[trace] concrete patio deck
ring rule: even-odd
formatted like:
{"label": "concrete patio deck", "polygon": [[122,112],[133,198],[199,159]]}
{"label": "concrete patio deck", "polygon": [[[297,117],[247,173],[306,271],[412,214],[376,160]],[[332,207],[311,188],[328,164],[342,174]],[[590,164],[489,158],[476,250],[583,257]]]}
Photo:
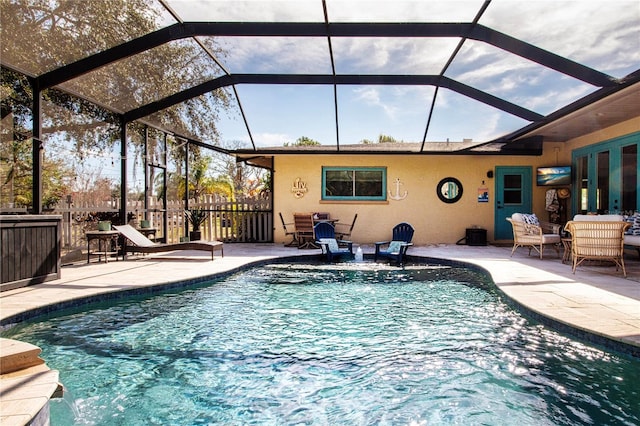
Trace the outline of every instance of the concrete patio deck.
{"label": "concrete patio deck", "polygon": [[[553,251],[546,254],[544,260],[527,255],[527,250],[521,248],[510,258],[511,247],[448,245],[414,246],[409,250],[409,255],[444,259],[476,265],[486,270],[500,290],[527,313],[563,332],[567,332],[583,339],[640,356],[640,260],[636,251],[626,252],[627,279],[610,264],[580,266],[574,276],[570,265],[562,263]],[[301,250],[277,244],[225,244],[225,256],[211,261],[208,253],[189,251],[175,252],[152,256],[129,257],[126,261],[111,261],[107,263],[79,263],[63,267],[61,279],[0,293],[0,323],[3,327],[37,313],[45,313],[73,304],[82,304],[81,299],[89,297],[103,297],[107,293],[137,290],[178,282],[193,282],[222,273],[232,272],[254,262],[289,256],[317,256],[320,250]],[[373,253],[373,247],[362,245],[365,255]]]}

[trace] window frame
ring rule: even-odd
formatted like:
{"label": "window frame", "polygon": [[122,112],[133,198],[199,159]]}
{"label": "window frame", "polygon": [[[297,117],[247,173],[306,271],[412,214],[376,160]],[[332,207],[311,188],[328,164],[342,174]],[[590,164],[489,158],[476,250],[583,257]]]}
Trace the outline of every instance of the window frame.
{"label": "window frame", "polygon": [[[383,166],[373,167],[365,167],[326,166],[322,166],[322,176],[321,201],[387,201],[387,167]],[[382,177],[381,182],[381,196],[359,196],[355,195],[355,172],[370,171],[381,172]],[[354,187],[351,196],[335,196],[327,195],[326,191],[327,175],[328,171],[335,172],[333,171],[351,172],[353,177]]]}

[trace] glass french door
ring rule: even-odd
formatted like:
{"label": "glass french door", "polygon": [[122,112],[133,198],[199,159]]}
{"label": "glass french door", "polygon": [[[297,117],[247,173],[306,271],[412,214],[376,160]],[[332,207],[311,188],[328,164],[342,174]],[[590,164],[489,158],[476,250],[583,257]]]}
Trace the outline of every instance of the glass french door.
{"label": "glass french door", "polygon": [[574,187],[576,194],[573,205],[575,213],[622,214],[631,214],[639,209],[640,203],[640,194],[638,190],[640,183],[638,175],[640,133],[620,138],[607,142],[575,150],[573,154],[573,162],[575,171],[574,180]]}

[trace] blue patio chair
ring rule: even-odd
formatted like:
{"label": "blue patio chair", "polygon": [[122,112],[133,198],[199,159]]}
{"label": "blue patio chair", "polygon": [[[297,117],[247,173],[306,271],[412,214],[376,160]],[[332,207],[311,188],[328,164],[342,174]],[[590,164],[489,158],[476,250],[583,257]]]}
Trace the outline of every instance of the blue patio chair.
{"label": "blue patio chair", "polygon": [[391,241],[383,241],[375,243],[375,250],[374,261],[377,261],[379,257],[383,257],[395,260],[398,265],[403,265],[405,256],[408,248],[414,244],[411,241],[414,233],[414,229],[410,224],[403,222],[395,226],[392,231],[392,237]]}
{"label": "blue patio chair", "polygon": [[353,256],[352,241],[338,240],[335,237],[335,226],[328,222],[319,222],[314,227],[314,232],[317,244],[321,247],[323,255],[325,255],[328,261],[331,262],[336,257]]}
{"label": "blue patio chair", "polygon": [[343,257],[353,257],[352,242],[350,241],[344,241],[340,242],[347,245],[343,248],[339,247],[338,241],[334,238],[322,238],[316,241],[320,246],[324,255],[326,256],[327,261],[332,262],[334,258]]}
{"label": "blue patio chair", "polygon": [[334,225],[328,222],[319,222],[314,225],[314,234],[317,241],[323,238],[335,238],[335,229]]}

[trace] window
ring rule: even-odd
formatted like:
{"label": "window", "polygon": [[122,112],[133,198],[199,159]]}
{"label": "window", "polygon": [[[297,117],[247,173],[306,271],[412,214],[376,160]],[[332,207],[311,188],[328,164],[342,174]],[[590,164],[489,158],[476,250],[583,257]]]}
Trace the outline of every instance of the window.
{"label": "window", "polygon": [[516,175],[506,174],[504,177],[504,196],[503,194],[505,204],[522,204],[522,193],[523,189],[522,180],[522,175]]}
{"label": "window", "polygon": [[365,167],[359,168],[331,167],[322,167],[322,200],[348,200],[371,201],[382,201],[386,200],[386,168],[382,167],[374,168]]}

